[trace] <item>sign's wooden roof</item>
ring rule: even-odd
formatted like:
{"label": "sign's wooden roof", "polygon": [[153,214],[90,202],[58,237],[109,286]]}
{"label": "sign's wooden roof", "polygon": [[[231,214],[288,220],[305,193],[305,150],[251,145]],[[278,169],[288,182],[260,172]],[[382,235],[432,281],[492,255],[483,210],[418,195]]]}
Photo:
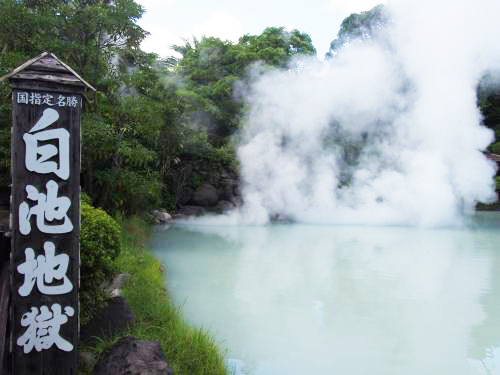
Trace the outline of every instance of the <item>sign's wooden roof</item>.
{"label": "sign's wooden roof", "polygon": [[52,53],[45,52],[40,55],[32,59],[27,61],[23,64],[15,69],[10,73],[0,78],[0,82],[9,79],[34,80],[57,83],[65,85],[80,86],[86,87],[92,91],[96,91],[96,89],[75,72],[72,68],[60,60]]}

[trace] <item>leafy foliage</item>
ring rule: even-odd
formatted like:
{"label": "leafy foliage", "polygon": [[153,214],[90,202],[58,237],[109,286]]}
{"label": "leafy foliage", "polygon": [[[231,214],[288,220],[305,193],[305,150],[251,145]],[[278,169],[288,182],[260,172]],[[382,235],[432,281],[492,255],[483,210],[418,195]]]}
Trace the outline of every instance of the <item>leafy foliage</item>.
{"label": "leafy foliage", "polygon": [[280,68],[286,68],[292,57],[300,55],[314,55],[316,51],[309,36],[296,30],[289,32],[283,27],[272,27],[265,29],[261,35],[244,35],[237,44],[211,37],[204,37],[200,40],[194,39],[193,45],[189,42],[184,46],[175,46],[176,51],[182,54],[182,58],[179,62],[177,72],[182,76],[184,84],[177,94],[187,100],[187,105],[185,109],[184,120],[190,122],[195,122],[207,130],[210,143],[215,146],[221,146],[227,143],[227,138],[235,133],[239,128],[244,107],[242,102],[238,98],[238,89],[251,79],[250,67],[259,61],[269,67]]}
{"label": "leafy foliage", "polygon": [[163,267],[144,246],[148,242],[149,230],[143,221],[135,217],[125,221],[122,239],[122,252],[116,262],[121,272],[125,272],[131,275],[123,291],[134,313],[135,323],[131,330],[130,334],[141,339],[159,341],[166,356],[175,374],[186,375],[227,374],[224,362],[224,354],[218,349],[218,345],[205,330],[192,328],[185,322],[179,309],[174,304],[164,286],[164,276],[162,272]]}
{"label": "leafy foliage", "polygon": [[342,22],[341,26],[336,39],[331,42],[329,51],[326,55],[327,58],[331,58],[344,46],[356,40],[365,40],[374,37],[379,30],[383,29],[385,25],[389,22],[389,18],[384,6],[385,5],[378,5],[368,11],[359,13],[353,13]]}
{"label": "leafy foliage", "polygon": [[154,114],[155,106],[140,100],[133,101],[129,98],[123,98],[108,114],[89,113],[84,116],[82,130],[83,145],[82,150],[82,177],[84,187],[94,199],[96,204],[112,212],[121,212],[129,214],[149,208],[158,204],[160,196],[161,186],[159,175],[155,170],[158,163],[159,154],[154,148],[159,137],[161,119]]}
{"label": "leafy foliage", "polygon": [[478,90],[479,101],[481,110],[484,117],[484,125],[488,127],[494,131],[497,142],[490,146],[491,151],[495,153],[500,153],[500,147],[498,141],[500,138],[500,88],[494,88],[486,90],[482,89],[481,84]]}
{"label": "leafy foliage", "polygon": [[81,324],[85,324],[102,304],[107,297],[102,287],[103,283],[107,281],[115,271],[115,266],[114,261],[120,252],[120,243],[121,229],[117,222],[104,211],[93,207],[86,203],[82,203],[81,208],[81,225],[80,240],[81,274],[80,300],[81,302]]}
{"label": "leafy foliage", "polygon": [[117,0],[112,3],[104,0],[90,1],[69,0],[65,1],[55,1],[1,0],[0,5],[0,13],[2,17],[2,27],[0,31],[0,47],[3,54],[8,54],[14,58],[16,65],[45,51],[51,51],[60,57],[87,79],[99,87],[103,87],[112,66],[111,61],[120,50],[136,50],[147,33],[134,22],[143,14],[143,8],[132,0]]}
{"label": "leafy foliage", "polygon": [[297,30],[288,31],[283,27],[271,27],[265,29],[261,35],[257,36],[246,35],[240,39],[239,46],[249,48],[247,53],[251,58],[251,62],[258,60],[275,67],[279,67],[283,68],[287,67],[291,57],[301,55],[316,55],[316,50],[312,44],[311,38],[306,33],[301,33]]}
{"label": "leafy foliage", "polygon": [[[269,67],[284,68],[293,56],[314,54],[315,50],[309,36],[296,30],[288,31],[284,28],[268,28],[260,35],[244,35],[237,44],[215,38],[203,38],[176,48],[184,56],[179,60],[174,59],[158,60],[156,55],[142,52],[138,46],[147,33],[136,24],[144,9],[133,0],[118,0],[111,2],[104,0],[83,1],[79,0],[0,0],[0,17],[3,26],[0,30],[0,74],[7,73],[25,61],[45,51],[51,51],[71,66],[98,90],[97,95],[87,97],[82,124],[82,187],[89,195],[93,203],[109,212],[129,215],[161,205],[175,210],[178,195],[185,182],[185,171],[194,160],[214,171],[221,163],[236,169],[235,154],[231,138],[240,128],[244,105],[238,97],[239,89],[250,79],[249,68],[258,61]],[[7,85],[1,85],[0,93],[0,184],[7,185],[10,181],[10,104]],[[26,30],[30,30],[30,38],[26,38]]]}
{"label": "leafy foliage", "polygon": [[[96,98],[101,101],[98,108],[96,101],[89,97],[89,104],[86,109],[87,114],[93,118],[110,119],[107,112],[114,107],[119,97],[121,88],[125,86],[130,75],[124,67],[130,60],[151,62],[155,56],[145,54],[139,50],[139,44],[147,33],[137,25],[136,21],[143,13],[143,8],[132,0],[118,0],[111,2],[103,0],[90,1],[70,0],[63,1],[49,0],[38,1],[28,0],[0,0],[0,19],[2,23],[0,30],[0,75],[4,75],[25,61],[45,51],[50,51],[66,62],[100,90]],[[11,117],[10,104],[7,85],[0,86],[0,184],[5,185],[10,182],[10,147],[9,142]],[[128,162],[137,166],[137,162],[144,154],[151,155],[135,145],[133,140],[128,146],[123,142],[118,144]],[[101,147],[98,151],[102,157],[106,148],[116,144],[116,140],[111,139],[118,133],[119,126],[112,124],[114,133],[110,133],[110,127],[105,127],[103,132],[108,136],[98,141],[99,135],[93,138]],[[94,175],[96,171],[86,172],[86,167],[95,163],[84,160],[84,175]],[[86,178],[91,195],[95,193],[92,179]],[[114,110],[112,120],[124,121]],[[121,127],[126,129],[137,125],[137,121],[127,127]],[[139,150],[137,155],[129,150]],[[119,108],[130,108],[123,104]],[[121,207],[109,207],[105,208],[121,209]],[[94,127],[93,132],[101,133]]]}
{"label": "leafy foliage", "polygon": [[[489,151],[500,156],[500,88],[498,84],[498,77],[493,77],[491,73],[483,76],[477,88],[478,96],[478,103],[482,113],[484,125],[493,130],[495,137],[494,142],[488,147]],[[500,191],[500,169],[497,170],[496,183],[496,188],[497,192]]]}

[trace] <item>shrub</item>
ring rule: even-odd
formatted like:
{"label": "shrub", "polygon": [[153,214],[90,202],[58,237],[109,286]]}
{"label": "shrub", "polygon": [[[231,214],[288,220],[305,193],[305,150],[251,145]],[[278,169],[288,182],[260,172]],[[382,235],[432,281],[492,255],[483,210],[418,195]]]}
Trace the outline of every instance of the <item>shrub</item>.
{"label": "shrub", "polygon": [[500,141],[495,143],[491,145],[490,146],[491,153],[492,152],[496,154],[500,154]]}
{"label": "shrub", "polygon": [[90,205],[92,205],[92,200],[90,196],[86,193],[85,192],[81,192],[80,195],[80,200],[82,204],[84,203]]}
{"label": "shrub", "polygon": [[96,172],[97,185],[101,188],[97,203],[101,205],[114,214],[120,213],[128,216],[140,212],[148,210],[152,208],[157,208],[160,202],[162,184],[160,182],[160,178],[157,172],[136,171],[124,168],[118,169],[103,170]]}
{"label": "shrub", "polygon": [[81,311],[81,324],[83,325],[89,321],[96,311],[103,303],[107,297],[102,287],[103,283],[111,277],[115,270],[114,260],[120,254],[120,242],[121,230],[119,224],[103,210],[93,207],[87,203],[82,202],[81,209],[81,231],[80,235],[81,281],[80,293]]}

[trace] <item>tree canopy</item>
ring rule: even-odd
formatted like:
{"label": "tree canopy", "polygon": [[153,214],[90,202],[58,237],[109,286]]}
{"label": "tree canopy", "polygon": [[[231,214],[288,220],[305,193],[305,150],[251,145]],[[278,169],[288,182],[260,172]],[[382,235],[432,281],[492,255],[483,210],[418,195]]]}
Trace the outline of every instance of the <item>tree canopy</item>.
{"label": "tree canopy", "polygon": [[356,40],[364,40],[372,38],[375,34],[385,26],[389,20],[387,12],[384,5],[378,5],[371,9],[371,10],[359,13],[354,13],[347,17],[342,23],[336,39],[331,42],[329,51],[326,55],[327,59],[333,56],[344,46]]}
{"label": "tree canopy", "polygon": [[238,129],[243,108],[235,93],[236,83],[245,83],[251,78],[249,68],[258,61],[269,67],[280,68],[286,68],[293,56],[306,55],[314,55],[316,51],[309,36],[296,30],[288,31],[283,27],[272,27],[264,30],[261,35],[245,35],[235,44],[212,37],[202,37],[201,40],[194,39],[193,43],[187,42],[185,46],[176,46],[175,50],[182,55],[176,72],[183,78],[183,88],[177,92],[184,97],[191,97],[197,119],[203,123],[209,134],[211,142],[215,145],[221,145],[227,137],[231,135]]}
{"label": "tree canopy", "polygon": [[[213,37],[201,37],[174,48],[182,57],[161,59],[140,49],[140,43],[148,33],[136,24],[145,10],[133,0],[0,0],[0,76],[6,74],[22,63],[44,51],[53,52],[98,89],[97,94],[88,96],[84,110],[82,126],[82,188],[91,196],[93,203],[109,211],[129,214],[160,205],[175,210],[186,183],[187,172],[198,161],[206,168],[214,170],[224,165],[235,170],[237,166],[233,138],[244,125],[245,105],[241,94],[255,77],[254,72],[288,68],[294,57],[315,55],[316,51],[308,34],[282,27],[269,27],[259,35],[243,35],[236,44]],[[344,20],[336,39],[332,41],[328,56],[333,57],[344,44],[371,38],[389,21],[383,6],[377,6],[369,11],[351,15]],[[10,132],[11,114],[8,85],[2,84],[0,88],[0,188],[10,185]],[[498,101],[494,92],[481,98],[488,126],[498,129]],[[208,176],[196,170],[191,177],[197,184]]]}
{"label": "tree canopy", "polygon": [[[88,96],[82,120],[82,188],[91,196],[93,203],[109,211],[129,214],[159,205],[174,209],[183,183],[184,163],[194,159],[204,160],[204,165],[223,162],[233,165],[235,159],[230,137],[239,129],[245,106],[236,94],[238,85],[243,85],[250,79],[249,68],[259,61],[270,68],[285,68],[293,56],[316,54],[309,36],[296,30],[288,31],[282,27],[267,28],[261,35],[244,35],[237,44],[207,36],[176,47],[182,58],[161,60],[156,55],[144,53],[139,47],[147,32],[136,24],[145,10],[133,0],[0,0],[0,75],[4,75],[25,61],[45,51],[53,52],[98,89],[96,96]],[[0,89],[0,186],[8,186],[10,182],[10,104],[7,85],[3,84]]]}

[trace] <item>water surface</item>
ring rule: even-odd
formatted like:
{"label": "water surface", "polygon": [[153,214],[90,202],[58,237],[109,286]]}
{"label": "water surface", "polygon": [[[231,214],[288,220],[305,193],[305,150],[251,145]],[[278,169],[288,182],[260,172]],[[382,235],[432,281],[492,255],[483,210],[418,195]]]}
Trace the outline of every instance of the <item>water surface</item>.
{"label": "water surface", "polygon": [[270,375],[359,375],[423,375],[500,374],[500,213],[480,213],[466,228],[440,229],[423,229],[403,227],[382,227],[279,225],[256,227],[178,225],[158,230],[153,239],[154,253],[166,265],[168,288],[190,323],[208,329],[228,352],[228,361],[235,374]]}

